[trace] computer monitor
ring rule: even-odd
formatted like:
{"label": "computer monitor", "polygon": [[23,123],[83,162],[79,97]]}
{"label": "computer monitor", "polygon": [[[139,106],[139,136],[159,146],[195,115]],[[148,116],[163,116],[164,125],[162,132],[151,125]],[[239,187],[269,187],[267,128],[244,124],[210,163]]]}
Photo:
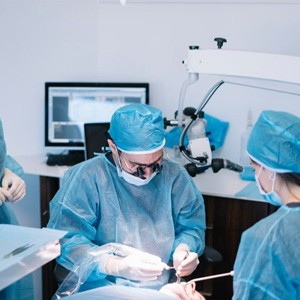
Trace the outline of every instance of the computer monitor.
{"label": "computer monitor", "polygon": [[108,134],[107,134],[110,124],[111,123],[106,122],[104,123],[85,123],[84,125],[85,147],[85,159],[89,159],[94,157],[101,153],[105,153],[109,148],[108,141],[107,143]]}
{"label": "computer monitor", "polygon": [[140,103],[149,104],[149,83],[119,83],[87,82],[45,82],[45,146],[55,148],[66,150],[80,150],[84,151],[84,123],[99,123],[110,122],[112,114],[120,107],[132,103]]}

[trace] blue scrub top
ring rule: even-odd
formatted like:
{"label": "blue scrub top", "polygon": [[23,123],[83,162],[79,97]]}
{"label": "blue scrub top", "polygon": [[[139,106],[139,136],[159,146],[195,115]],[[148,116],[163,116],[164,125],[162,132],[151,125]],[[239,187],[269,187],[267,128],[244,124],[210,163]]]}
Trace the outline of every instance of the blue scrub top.
{"label": "blue scrub top", "polygon": [[299,203],[281,207],[273,214],[257,223],[252,227],[243,233],[236,260],[234,267],[234,294],[233,299],[277,299],[283,300],[300,299],[300,214],[300,203]]}
{"label": "blue scrub top", "polygon": [[[32,275],[30,274],[26,276],[0,291],[0,300],[34,300],[33,284]],[[4,168],[7,168],[19,176],[22,177],[24,174],[22,167],[10,156],[6,154],[6,146],[3,131],[1,119],[0,120],[0,185],[1,187],[1,182],[4,172]],[[18,225],[18,222],[13,212],[7,203],[3,203],[0,207],[0,224],[9,224]]]}
{"label": "blue scrub top", "polygon": [[[203,198],[193,181],[184,168],[176,162],[164,159],[162,170],[147,185],[137,186],[127,183],[123,178],[119,177],[115,164],[104,155],[100,155],[75,166],[68,170],[63,179],[61,188],[50,203],[50,220],[47,227],[56,229],[70,231],[61,241],[62,247],[62,255],[57,259],[58,263],[70,270],[72,270],[81,263],[89,250],[108,243],[121,243],[158,256],[166,263],[170,261],[175,248],[182,243],[189,245],[191,251],[196,252],[200,255],[203,251],[205,243],[205,212]],[[115,283],[120,284],[154,288],[159,288],[169,281],[169,271],[165,271],[158,280],[140,283],[134,282],[120,278],[115,278],[99,272],[95,264],[94,269],[85,284],[91,288]]]}

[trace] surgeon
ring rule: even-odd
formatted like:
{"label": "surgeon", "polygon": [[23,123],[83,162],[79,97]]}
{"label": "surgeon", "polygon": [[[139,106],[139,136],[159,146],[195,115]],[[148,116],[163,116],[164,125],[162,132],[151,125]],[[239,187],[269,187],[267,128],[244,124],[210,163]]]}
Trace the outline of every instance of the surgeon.
{"label": "surgeon", "polygon": [[70,232],[61,241],[61,254],[57,260],[58,264],[73,272],[78,262],[96,248],[111,243],[117,243],[123,245],[117,253],[110,253],[100,256],[99,261],[90,274],[88,270],[83,271],[90,276],[81,287],[80,291],[106,285],[117,284],[158,289],[171,280],[171,272],[166,265],[174,267],[178,278],[192,273],[199,263],[198,257],[203,252],[205,240],[205,212],[203,199],[199,191],[185,169],[178,163],[168,160],[164,153],[165,135],[163,120],[161,111],[153,107],[142,104],[130,104],[122,107],[113,114],[110,125],[108,142],[111,152],[101,155],[70,168],[63,178],[61,187],[50,204],[50,219],[47,227]]}
{"label": "surgeon", "polygon": [[255,170],[256,182],[260,192],[266,201],[279,207],[276,212],[259,222],[243,233],[234,268],[234,294],[233,299],[278,299],[282,300],[295,299],[300,299],[300,197],[300,118],[287,112],[269,111],[263,111],[253,128],[248,142],[247,149],[252,165]]}
{"label": "surgeon", "polygon": [[[18,222],[13,212],[7,203],[14,203],[22,199],[26,193],[26,185],[24,181],[21,177],[24,173],[22,167],[11,157],[6,152],[6,146],[1,119],[0,121],[0,224],[9,224],[18,225]],[[33,300],[34,298],[32,275],[28,275],[9,286],[1,290],[0,291],[0,300]]]}

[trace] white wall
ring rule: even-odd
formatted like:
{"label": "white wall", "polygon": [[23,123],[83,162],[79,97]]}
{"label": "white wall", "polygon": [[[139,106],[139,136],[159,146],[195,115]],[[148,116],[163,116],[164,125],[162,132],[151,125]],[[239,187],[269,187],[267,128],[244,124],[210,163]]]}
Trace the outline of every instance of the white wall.
{"label": "white wall", "polygon": [[[151,103],[160,108],[167,117],[172,117],[177,107],[181,84],[186,79],[187,73],[181,62],[187,55],[188,46],[196,44],[203,48],[215,48],[214,36],[226,37],[228,41],[224,48],[278,53],[292,55],[300,55],[300,37],[298,33],[299,23],[300,4],[270,4],[201,4],[159,3],[129,4],[125,6],[104,3],[94,0],[43,0],[1,0],[0,5],[0,35],[1,39],[0,56],[0,113],[3,123],[9,152],[13,154],[36,154],[44,152],[44,81],[148,81],[151,85]],[[278,98],[279,108],[299,112],[297,102],[299,98],[232,86],[223,88],[210,102],[207,108],[208,112],[231,122],[233,129],[236,124],[243,124],[248,107],[252,107],[256,114],[263,108],[277,108],[273,101]],[[196,106],[210,87],[217,79],[213,77],[204,76],[189,89],[185,104]],[[234,139],[239,139],[240,132],[233,131]]]}
{"label": "white wall", "polygon": [[[152,104],[160,108],[166,117],[172,117],[177,107],[181,85],[187,76],[185,68],[180,62],[187,56],[188,45],[198,45],[203,48],[216,48],[214,38],[218,36],[225,37],[228,41],[223,48],[276,53],[300,56],[300,37],[298,33],[300,26],[300,4],[291,5],[237,4],[184,4],[180,3],[130,4],[123,7],[117,4],[104,4],[95,0],[1,0],[0,6],[0,116],[3,122],[9,154],[44,154],[44,81],[150,81],[150,95]],[[283,109],[300,115],[299,97],[228,85],[221,88],[207,105],[207,112],[224,120],[230,121],[230,128],[224,148],[215,155],[238,161],[240,136],[245,124],[247,109],[252,108],[255,119],[262,109]],[[25,199],[14,207],[21,224],[28,226],[39,226],[39,200],[38,177],[26,175],[28,194]],[[210,76],[204,76],[189,89],[185,102],[186,106],[197,106],[204,95],[217,78]],[[36,209],[32,210],[32,204]]]}
{"label": "white wall", "polygon": [[97,59],[98,55],[97,46],[97,12],[94,8],[94,1],[11,1],[0,1],[0,35],[1,39],[0,58],[0,101],[1,109],[0,114],[2,119],[9,152],[15,154],[37,154],[43,152],[44,134],[44,81],[69,81],[94,80],[97,76]]}
{"label": "white wall", "polygon": [[[162,109],[166,116],[171,117],[177,108],[181,85],[187,77],[187,73],[181,61],[186,58],[189,45],[198,45],[202,48],[216,48],[216,44],[213,40],[218,36],[225,37],[228,41],[222,48],[293,55],[300,55],[300,47],[298,30],[300,23],[298,16],[300,12],[300,5],[224,4],[132,4],[125,6],[104,4],[99,6],[98,12],[99,44],[99,53],[98,76],[99,80],[120,80],[124,79],[149,81],[151,85],[151,103]],[[247,110],[251,108],[255,120],[262,109],[281,109],[300,114],[299,97],[235,86],[224,85],[211,100],[206,108],[206,112],[230,122],[230,127],[227,138],[227,142],[223,149],[215,154],[235,161],[239,160],[240,144],[240,136],[246,124]],[[197,107],[212,84],[220,79],[212,76],[201,76],[200,80],[189,88],[184,105]]]}

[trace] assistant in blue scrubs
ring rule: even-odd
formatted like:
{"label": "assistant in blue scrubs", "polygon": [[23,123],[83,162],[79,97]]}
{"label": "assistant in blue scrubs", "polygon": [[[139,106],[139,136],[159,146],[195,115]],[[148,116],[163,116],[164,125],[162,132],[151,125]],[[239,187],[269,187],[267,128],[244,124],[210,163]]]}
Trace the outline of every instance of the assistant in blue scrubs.
{"label": "assistant in blue scrubs", "polygon": [[234,267],[234,294],[233,299],[274,299],[281,300],[300,299],[300,197],[300,118],[289,113],[274,111],[263,111],[255,124],[248,141],[247,150],[251,160],[251,164],[255,170],[255,177],[258,188],[264,199],[270,204],[279,206],[278,210],[243,233]]}
{"label": "assistant in blue scrubs", "polygon": [[[18,222],[13,212],[7,203],[8,202],[15,202],[21,200],[25,195],[25,183],[21,177],[22,177],[24,173],[22,167],[11,157],[7,155],[1,119],[0,122],[0,193],[1,197],[0,204],[0,224],[9,224],[18,225]],[[0,291],[0,300],[34,300],[34,295],[32,275],[28,275]]]}

